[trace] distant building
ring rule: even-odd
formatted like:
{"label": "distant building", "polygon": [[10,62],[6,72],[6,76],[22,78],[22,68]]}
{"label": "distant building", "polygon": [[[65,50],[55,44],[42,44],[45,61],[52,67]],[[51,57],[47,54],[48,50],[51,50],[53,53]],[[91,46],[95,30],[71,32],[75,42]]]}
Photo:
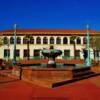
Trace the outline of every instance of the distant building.
{"label": "distant building", "polygon": [[[75,42],[76,48],[75,53],[76,59],[83,59],[83,50],[86,46],[86,30],[49,30],[45,29],[43,30],[27,29],[21,30],[23,29],[18,29],[16,32],[17,36],[16,47],[16,55],[17,59],[26,59],[27,55],[27,38],[26,40],[25,35],[30,35],[31,37],[29,43],[30,44],[29,47],[30,58],[41,58],[43,57],[40,51],[41,49],[48,48],[51,46],[49,45],[53,45],[55,49],[59,49],[63,52],[61,56],[57,58],[66,59],[73,59],[74,55],[74,48],[73,43],[70,38],[72,37],[70,36],[76,36]],[[6,59],[7,55],[9,56],[9,59],[13,59],[14,44],[13,31],[14,30],[6,30],[0,33],[2,38],[3,38],[3,46],[0,47],[0,58]],[[99,34],[98,32],[94,30],[90,30],[90,41],[92,37],[97,35]],[[91,58],[94,59],[93,50],[91,47]],[[100,56],[100,52],[98,50],[98,57]],[[8,37],[9,42],[8,44],[7,39]],[[9,46],[6,45],[9,44]]]}

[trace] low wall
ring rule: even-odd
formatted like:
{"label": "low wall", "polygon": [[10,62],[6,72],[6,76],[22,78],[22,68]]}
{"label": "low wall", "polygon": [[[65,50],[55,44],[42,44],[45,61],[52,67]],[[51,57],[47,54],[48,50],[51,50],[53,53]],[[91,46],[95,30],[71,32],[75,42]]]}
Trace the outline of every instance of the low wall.
{"label": "low wall", "polygon": [[71,71],[67,69],[63,69],[53,68],[37,68],[39,69],[31,68],[23,68],[22,75],[22,79],[27,80],[32,80],[30,81],[37,80],[45,80],[54,81],[52,82],[57,81],[66,80],[67,78],[70,79],[72,78],[72,71]]}
{"label": "low wall", "polygon": [[29,82],[33,83],[37,85],[48,87],[53,87],[51,86],[55,83],[57,83],[65,81],[72,80],[74,78],[83,77],[81,76],[87,75],[91,73],[91,68],[86,68],[88,67],[84,68],[77,68],[79,69],[68,67],[70,68],[36,68],[24,67],[22,68],[16,68],[13,70],[14,74],[16,74],[20,79],[25,80]]}

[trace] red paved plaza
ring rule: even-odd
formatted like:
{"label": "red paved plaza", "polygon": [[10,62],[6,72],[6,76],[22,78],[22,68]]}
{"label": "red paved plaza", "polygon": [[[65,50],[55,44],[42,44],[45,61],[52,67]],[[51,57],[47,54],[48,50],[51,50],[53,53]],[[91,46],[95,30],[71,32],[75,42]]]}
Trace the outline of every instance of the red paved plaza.
{"label": "red paved plaza", "polygon": [[[58,87],[54,88],[46,88],[38,86],[35,85],[24,81],[16,80],[9,78],[1,76],[0,78],[0,100],[100,100],[100,76],[93,77],[88,79],[83,80],[68,84]],[[2,80],[3,78],[3,82],[5,79],[5,82],[3,83],[1,82]],[[7,81],[10,80],[12,81]]]}

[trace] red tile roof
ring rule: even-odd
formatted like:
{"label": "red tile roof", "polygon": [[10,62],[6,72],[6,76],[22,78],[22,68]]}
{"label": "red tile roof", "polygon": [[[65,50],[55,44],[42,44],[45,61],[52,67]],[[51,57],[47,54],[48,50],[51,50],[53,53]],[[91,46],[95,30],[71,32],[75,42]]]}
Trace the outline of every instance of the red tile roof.
{"label": "red tile roof", "polygon": [[[79,33],[83,33],[87,31],[85,30],[65,30],[61,29],[63,30],[59,29],[17,29],[17,32],[65,32],[63,33],[67,32],[71,32],[72,34],[72,32]],[[5,32],[13,32],[13,30],[4,30],[6,31],[2,31]],[[95,30],[91,30],[89,31],[95,33],[96,31]]]}
{"label": "red tile roof", "polygon": [[[27,34],[40,35],[53,35],[54,34],[59,35],[57,34],[61,35],[65,35],[68,34],[66,35],[70,34],[68,35],[73,34],[80,35],[78,34],[82,35],[86,34],[86,30],[71,30],[57,29],[18,29],[16,30],[17,34],[22,35]],[[12,35],[14,31],[14,30],[7,30],[0,32],[4,35],[9,35],[7,34]],[[90,30],[90,34],[93,35],[100,34],[100,32],[98,32],[95,30]]]}

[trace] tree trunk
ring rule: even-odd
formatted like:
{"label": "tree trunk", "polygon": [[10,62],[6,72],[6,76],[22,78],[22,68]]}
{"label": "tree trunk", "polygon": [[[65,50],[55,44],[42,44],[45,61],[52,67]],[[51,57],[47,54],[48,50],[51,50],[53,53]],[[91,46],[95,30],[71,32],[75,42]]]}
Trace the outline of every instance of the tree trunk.
{"label": "tree trunk", "polygon": [[29,44],[29,39],[27,42],[27,60],[30,60],[30,55]]}
{"label": "tree trunk", "polygon": [[74,59],[76,59],[76,49],[75,40],[73,45],[74,47]]}

